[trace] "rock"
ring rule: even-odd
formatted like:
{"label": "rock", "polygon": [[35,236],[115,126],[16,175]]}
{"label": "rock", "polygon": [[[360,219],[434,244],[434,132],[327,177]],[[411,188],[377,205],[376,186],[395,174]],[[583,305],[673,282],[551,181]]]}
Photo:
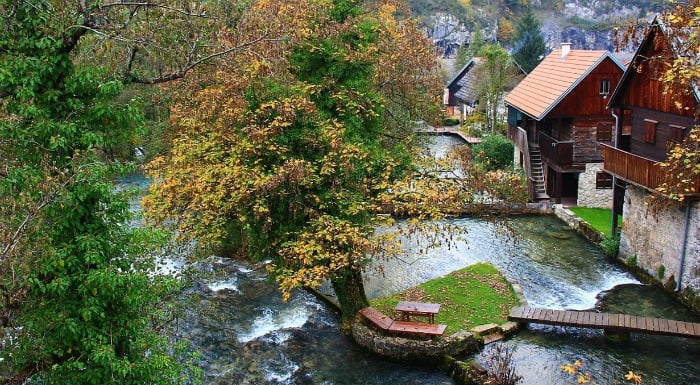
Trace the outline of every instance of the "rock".
{"label": "rock", "polygon": [[485,335],[493,333],[500,332],[500,326],[494,323],[490,323],[488,324],[480,325],[475,327],[471,329],[472,332],[481,336],[485,336]]}
{"label": "rock", "polygon": [[501,329],[504,334],[509,335],[513,333],[519,329],[519,324],[515,322],[509,321],[500,326]]}

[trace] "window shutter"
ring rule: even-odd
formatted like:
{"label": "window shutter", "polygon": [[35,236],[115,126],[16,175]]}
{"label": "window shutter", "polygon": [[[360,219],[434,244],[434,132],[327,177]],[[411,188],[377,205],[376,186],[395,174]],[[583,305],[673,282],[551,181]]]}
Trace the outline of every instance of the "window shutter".
{"label": "window shutter", "polygon": [[651,144],[655,143],[656,139],[656,127],[658,123],[659,122],[655,121],[646,119],[644,120],[645,126],[645,142]]}

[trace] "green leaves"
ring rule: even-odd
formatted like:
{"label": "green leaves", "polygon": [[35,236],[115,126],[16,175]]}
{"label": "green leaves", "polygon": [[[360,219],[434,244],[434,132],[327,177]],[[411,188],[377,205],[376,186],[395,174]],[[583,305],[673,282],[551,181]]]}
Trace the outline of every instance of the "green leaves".
{"label": "green leaves", "polygon": [[56,0],[8,2],[0,5],[4,26],[0,33],[0,153],[3,163],[0,173],[0,285],[2,330],[20,330],[0,352],[0,372],[19,382],[31,373],[37,381],[49,384],[155,384],[182,383],[185,370],[169,353],[170,343],[155,330],[164,328],[171,317],[166,301],[179,287],[169,278],[151,275],[155,268],[152,252],[163,245],[163,234],[131,228],[128,195],[115,191],[113,179],[135,169],[114,155],[118,147],[128,147],[143,125],[142,103],[138,99],[119,101],[124,85],[99,66],[87,66],[74,62],[74,49],[81,36],[76,30],[75,9],[64,9],[75,4]]}

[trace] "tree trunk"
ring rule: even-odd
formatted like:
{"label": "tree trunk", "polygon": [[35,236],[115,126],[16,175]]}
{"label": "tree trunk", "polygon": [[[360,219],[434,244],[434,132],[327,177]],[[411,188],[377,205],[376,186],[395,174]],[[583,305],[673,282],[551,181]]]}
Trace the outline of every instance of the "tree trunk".
{"label": "tree trunk", "polygon": [[332,285],[338,299],[342,314],[341,323],[341,331],[348,332],[356,314],[361,309],[369,305],[364,289],[363,279],[360,271],[348,270],[342,275],[331,278]]}

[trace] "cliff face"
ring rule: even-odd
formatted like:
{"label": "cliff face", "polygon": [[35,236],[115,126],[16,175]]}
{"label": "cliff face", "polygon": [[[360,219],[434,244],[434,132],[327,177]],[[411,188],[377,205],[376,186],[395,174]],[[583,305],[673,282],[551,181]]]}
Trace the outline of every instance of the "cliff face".
{"label": "cliff face", "polygon": [[[662,3],[643,0],[612,1],[606,0],[534,0],[529,2],[536,14],[542,26],[541,30],[548,48],[553,49],[559,47],[561,42],[571,42],[574,49],[605,49],[612,52],[620,51],[622,55],[631,54],[636,46],[615,47],[614,28],[624,29],[630,23],[641,24],[645,23],[661,10]],[[438,46],[445,48],[446,55],[450,56],[461,42],[469,43],[469,39],[475,28],[479,28],[486,40],[495,41],[499,31],[499,22],[505,19],[515,25],[520,12],[509,7],[509,0],[503,0],[501,6],[491,1],[482,4],[479,0],[472,0],[468,9],[455,7],[448,2],[459,0],[442,0],[446,3],[437,9],[433,8],[428,11],[420,7],[429,0],[413,0],[412,7],[423,11],[418,13],[427,29],[428,34]],[[508,42],[501,43],[508,48]]]}

